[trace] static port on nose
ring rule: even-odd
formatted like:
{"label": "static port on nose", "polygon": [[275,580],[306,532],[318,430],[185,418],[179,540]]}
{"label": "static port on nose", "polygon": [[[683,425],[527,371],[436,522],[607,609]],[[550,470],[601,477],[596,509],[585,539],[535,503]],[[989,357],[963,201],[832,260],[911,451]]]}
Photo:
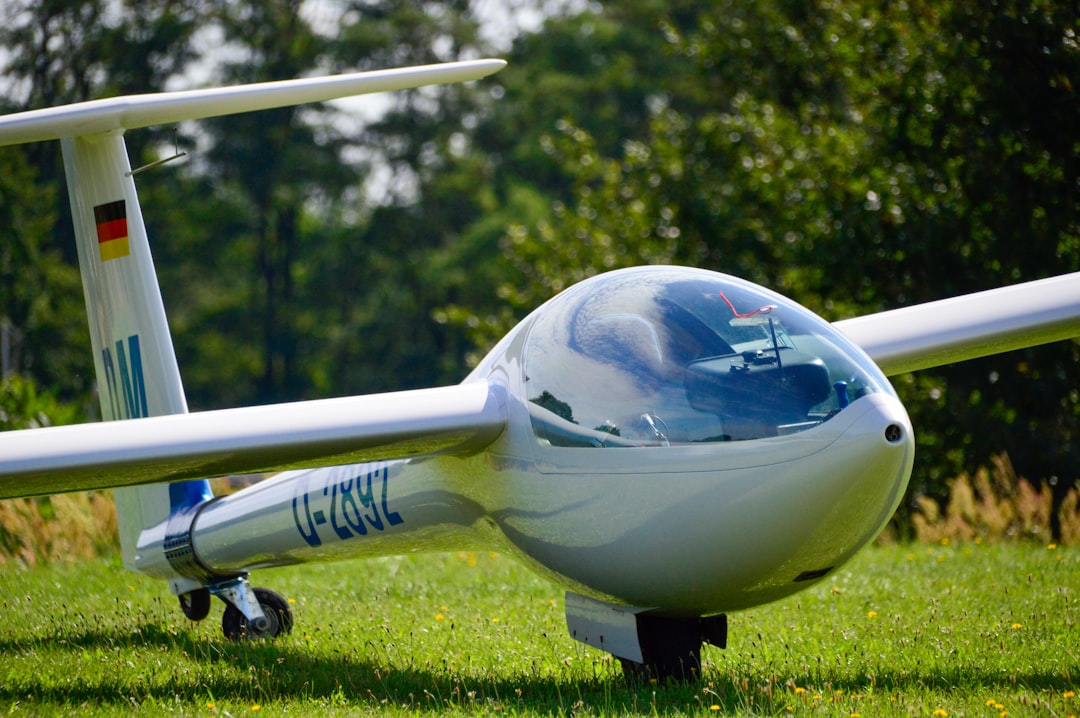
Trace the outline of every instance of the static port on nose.
{"label": "static port on nose", "polygon": [[893,444],[900,442],[903,436],[903,428],[899,425],[894,423],[888,425],[885,429],[884,434],[886,441]]}

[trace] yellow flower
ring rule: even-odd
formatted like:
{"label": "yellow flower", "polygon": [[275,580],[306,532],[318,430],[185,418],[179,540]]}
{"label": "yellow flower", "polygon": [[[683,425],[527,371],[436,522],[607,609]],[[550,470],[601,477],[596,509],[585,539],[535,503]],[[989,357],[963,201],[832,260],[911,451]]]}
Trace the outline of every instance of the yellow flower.
{"label": "yellow flower", "polygon": [[933,713],[934,716],[947,716],[948,714],[946,710],[938,708],[940,709],[936,709]]}
{"label": "yellow flower", "polygon": [[257,704],[253,704],[250,709],[251,711],[255,712],[261,710],[261,705]]}
{"label": "yellow flower", "polygon": [[1053,543],[1052,543],[1047,546],[1048,551],[1049,550],[1055,550],[1057,547],[1057,545]]}
{"label": "yellow flower", "polygon": [[867,614],[868,618],[873,618],[877,616],[879,614],[875,611],[870,610]]}
{"label": "yellow flower", "polygon": [[288,604],[296,604],[296,602],[297,602],[295,598],[288,598],[287,601]]}
{"label": "yellow flower", "polygon": [[440,613],[436,615],[435,620],[440,621],[444,620],[444,615]]}
{"label": "yellow flower", "polygon": [[720,710],[720,706],[715,704],[711,705],[710,704],[709,710],[712,711],[718,711]]}
{"label": "yellow flower", "polygon": [[1022,628],[1022,624],[1018,623],[1014,623],[1010,626],[1013,630],[1017,630]]}
{"label": "yellow flower", "polygon": [[996,699],[989,699],[985,702],[987,706],[994,707],[997,703]]}
{"label": "yellow flower", "polygon": [[499,623],[500,621],[501,620],[497,617],[493,618],[492,617],[492,622],[495,623]]}
{"label": "yellow flower", "polygon": [[794,692],[799,695],[804,694],[806,689],[802,687],[794,687]]}
{"label": "yellow flower", "polygon": [[1064,698],[1071,698],[1075,697],[1075,692],[1070,690],[1071,691],[1066,691],[1063,695]]}

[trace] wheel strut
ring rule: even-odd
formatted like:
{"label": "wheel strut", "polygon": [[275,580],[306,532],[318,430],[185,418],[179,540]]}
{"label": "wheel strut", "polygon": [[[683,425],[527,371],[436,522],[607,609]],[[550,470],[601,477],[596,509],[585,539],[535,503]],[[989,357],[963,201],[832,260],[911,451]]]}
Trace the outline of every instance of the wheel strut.
{"label": "wheel strut", "polygon": [[241,576],[210,587],[210,592],[222,599],[227,604],[222,619],[222,627],[224,635],[231,640],[271,638],[289,633],[293,624],[292,612],[286,599],[274,591],[264,588],[252,588],[246,576]]}

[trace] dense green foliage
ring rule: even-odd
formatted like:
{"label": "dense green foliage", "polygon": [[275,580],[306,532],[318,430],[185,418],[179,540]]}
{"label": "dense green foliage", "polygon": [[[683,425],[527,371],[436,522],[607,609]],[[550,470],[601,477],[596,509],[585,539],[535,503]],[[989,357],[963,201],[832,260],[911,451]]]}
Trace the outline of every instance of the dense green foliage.
{"label": "dense green foliage", "polygon": [[[552,10],[538,29],[516,33],[509,48],[489,48],[479,12],[486,3],[198,0],[19,2],[1,10],[2,106],[15,110],[126,92],[503,54],[511,65],[489,82],[395,94],[378,119],[362,122],[331,106],[285,110],[179,127],[178,143],[195,152],[191,162],[140,176],[140,190],[190,403],[205,408],[456,382],[497,336],[533,306],[576,279],[617,266],[650,262],[686,263],[737,274],[778,289],[832,319],[1080,269],[1080,98],[1080,18],[1074,5],[1038,0],[879,3],[818,1],[569,3],[561,13],[542,1],[517,5]],[[920,455],[912,491],[940,492],[945,479],[1007,450],[1021,476],[1051,481],[1059,501],[1080,475],[1080,344],[1074,341],[895,378],[917,426]],[[0,327],[14,343],[11,367],[63,399],[84,401],[92,383],[57,148],[49,144],[0,151]],[[172,151],[172,127],[128,133],[133,165]]]}
{"label": "dense green foliage", "polygon": [[930,716],[1071,715],[1080,713],[1080,668],[1075,649],[1080,637],[1077,550],[1029,544],[953,545],[874,547],[819,585],[791,599],[731,616],[728,649],[706,648],[701,680],[685,685],[627,685],[612,657],[573,641],[565,631],[561,593],[509,559],[481,554],[417,556],[275,570],[260,577],[289,596],[298,622],[291,635],[270,643],[234,644],[221,637],[218,605],[205,623],[191,624],[153,580],[130,575],[105,559],[8,572],[0,588],[0,709],[11,715],[342,715],[911,715]]}

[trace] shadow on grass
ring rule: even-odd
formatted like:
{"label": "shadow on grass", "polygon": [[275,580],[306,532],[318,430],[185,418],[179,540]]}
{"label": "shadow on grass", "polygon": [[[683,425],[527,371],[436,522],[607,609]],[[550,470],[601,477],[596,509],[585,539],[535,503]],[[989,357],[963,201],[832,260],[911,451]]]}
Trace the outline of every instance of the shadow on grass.
{"label": "shadow on grass", "polygon": [[[591,667],[538,665],[532,671],[511,675],[457,672],[440,656],[416,656],[410,666],[390,666],[377,658],[387,647],[373,642],[337,648],[331,656],[307,649],[295,638],[277,642],[234,643],[203,638],[187,630],[170,630],[147,623],[125,633],[88,630],[63,637],[18,641],[0,641],[0,655],[11,656],[44,650],[57,655],[58,671],[69,670],[67,677],[10,674],[0,689],[0,702],[8,704],[131,706],[149,701],[203,704],[210,700],[267,704],[285,702],[395,708],[412,711],[501,710],[564,713],[587,707],[606,713],[648,713],[702,710],[714,706],[724,712],[782,707],[790,695],[784,685],[815,685],[850,694],[868,691],[869,682],[829,674],[773,676],[777,694],[732,678],[721,659],[708,668],[701,682],[685,684],[628,684],[616,666],[598,654]],[[930,672],[899,670],[874,675],[873,690],[885,694],[924,693],[928,690],[982,691],[1060,689],[1068,678],[1032,669],[1014,674],[982,672],[970,665]],[[127,671],[87,679],[78,668],[85,652],[98,656],[131,654],[133,666]],[[1080,665],[1070,668],[1071,675],[1080,675]]]}

